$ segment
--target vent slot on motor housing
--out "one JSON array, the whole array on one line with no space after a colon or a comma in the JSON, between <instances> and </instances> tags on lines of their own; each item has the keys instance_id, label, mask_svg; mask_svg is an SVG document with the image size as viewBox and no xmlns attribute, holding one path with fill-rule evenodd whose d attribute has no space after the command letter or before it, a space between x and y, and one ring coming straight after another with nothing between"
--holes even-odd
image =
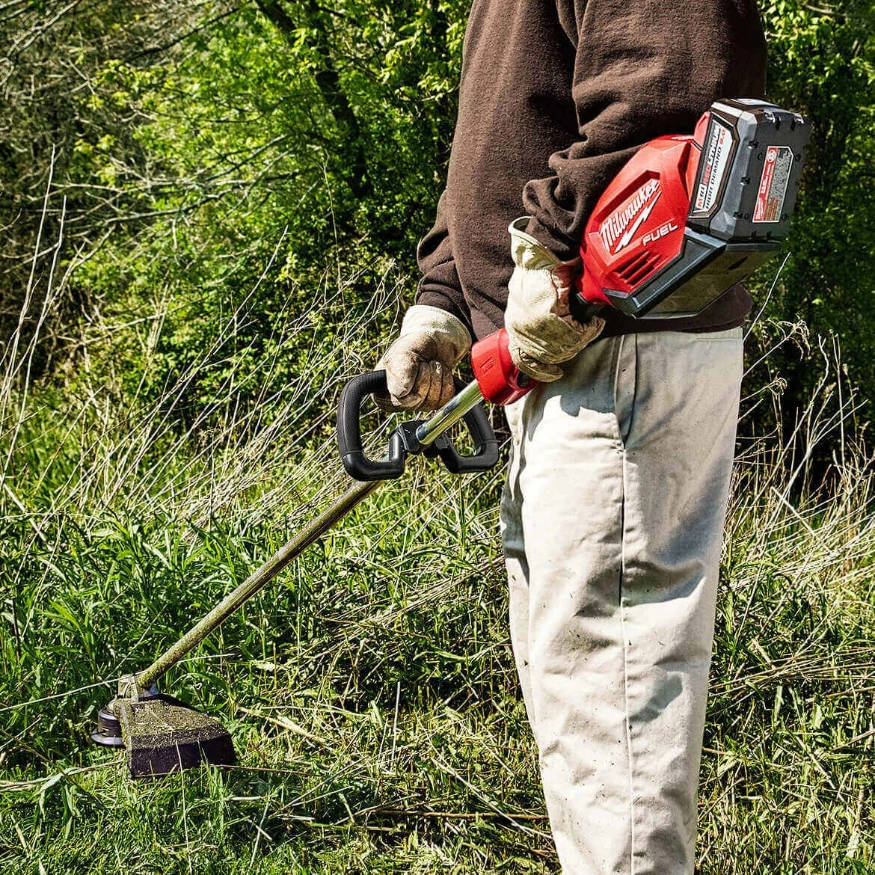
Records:
<instances>
[{"instance_id":1,"label":"vent slot on motor housing","mask_svg":"<svg viewBox=\"0 0 875 875\"><path fill-rule=\"evenodd\" d=\"M658 254L644 250L633 255L617 267L615 273L630 286L635 286L650 273L659 261Z\"/></svg>"}]
</instances>

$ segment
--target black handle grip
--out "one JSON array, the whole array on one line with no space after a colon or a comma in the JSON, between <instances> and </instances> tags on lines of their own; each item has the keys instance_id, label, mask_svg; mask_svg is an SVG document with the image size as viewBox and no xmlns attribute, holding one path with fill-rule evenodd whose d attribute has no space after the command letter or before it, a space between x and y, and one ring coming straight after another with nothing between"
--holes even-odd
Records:
<instances>
[{"instance_id":1,"label":"black handle grip","mask_svg":"<svg viewBox=\"0 0 875 875\"><path fill-rule=\"evenodd\" d=\"M446 434L440 434L430 446L424 446L416 439L416 429L420 421L405 422L391 433L386 458L380 461L369 459L363 448L360 419L362 403L365 397L377 393L388 395L385 371L381 370L360 375L352 380L344 387L339 400L337 420L337 440L343 466L349 475L360 481L396 479L404 473L407 454L424 453L430 457L439 456L450 473L468 473L489 470L497 463L499 456L498 443L483 405L478 404L466 413L463 418L476 448L472 454L462 454L457 451ZM457 390L464 388L465 383L455 380Z\"/></svg>"},{"instance_id":2,"label":"black handle grip","mask_svg":"<svg viewBox=\"0 0 875 875\"><path fill-rule=\"evenodd\" d=\"M360 481L395 479L401 476L405 470L406 453L400 433L396 431L390 437L388 456L385 460L375 461L367 457L362 444L360 421L361 404L365 397L377 392L388 394L385 370L380 370L363 374L353 379L344 387L339 400L337 423L337 439L343 466L349 475Z\"/></svg>"}]
</instances>

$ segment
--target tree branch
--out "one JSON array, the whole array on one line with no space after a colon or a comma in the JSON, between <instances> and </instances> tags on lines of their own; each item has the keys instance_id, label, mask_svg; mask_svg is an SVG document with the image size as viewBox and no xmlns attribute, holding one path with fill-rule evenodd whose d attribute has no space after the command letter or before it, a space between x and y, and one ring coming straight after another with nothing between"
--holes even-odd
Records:
<instances>
[{"instance_id":1,"label":"tree branch","mask_svg":"<svg viewBox=\"0 0 875 875\"><path fill-rule=\"evenodd\" d=\"M346 147L351 151L352 177L350 181L350 187L355 197L361 199L373 194L360 127L354 111L341 87L339 74L332 59L327 32L318 20L319 6L311 0L301 3L309 19L308 23L315 36L314 50L324 59L325 67L314 76L316 84L324 101L335 119L345 130ZM273 23L288 42L292 43L297 29L296 25L277 0L256 0L256 4L265 16Z\"/></svg>"}]
</instances>

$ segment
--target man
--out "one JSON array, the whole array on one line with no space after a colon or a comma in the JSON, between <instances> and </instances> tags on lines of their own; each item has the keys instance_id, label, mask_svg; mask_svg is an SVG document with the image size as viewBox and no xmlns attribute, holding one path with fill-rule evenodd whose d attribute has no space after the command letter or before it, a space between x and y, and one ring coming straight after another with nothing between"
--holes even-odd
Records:
<instances>
[{"instance_id":1,"label":"man","mask_svg":"<svg viewBox=\"0 0 875 875\"><path fill-rule=\"evenodd\" d=\"M632 320L612 311L581 325L570 316L568 303L584 224L603 188L641 144L658 135L691 131L698 116L720 97L761 97L764 90L765 45L754 0L474 0L465 39L458 119L447 180L434 227L417 250L423 276L399 337L383 357L392 403L406 409L434 409L452 396L451 372L477 338L507 324L515 363L543 384L506 410L514 444L500 513L510 588L512 642L528 714L539 749L542 780L558 854L565 873L687 873L694 869L696 798L721 540L732 460L742 367L741 324L751 306L746 290L736 286L702 313L681 321Z\"/></svg>"}]
</instances>

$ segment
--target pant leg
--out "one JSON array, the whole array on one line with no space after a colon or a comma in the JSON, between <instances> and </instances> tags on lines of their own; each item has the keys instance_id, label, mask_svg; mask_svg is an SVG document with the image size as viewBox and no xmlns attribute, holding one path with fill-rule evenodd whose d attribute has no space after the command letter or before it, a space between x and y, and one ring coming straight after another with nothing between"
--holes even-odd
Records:
<instances>
[{"instance_id":1,"label":"pant leg","mask_svg":"<svg viewBox=\"0 0 875 875\"><path fill-rule=\"evenodd\" d=\"M539 749L542 779L557 850L566 873L685 873L693 870L697 781L712 636L719 555L733 451L742 363L741 329L703 334L669 332L608 338L588 348L570 364L563 379L534 391L508 414L516 445L501 510L511 586L512 635L527 707Z\"/></svg>"}]
</instances>

